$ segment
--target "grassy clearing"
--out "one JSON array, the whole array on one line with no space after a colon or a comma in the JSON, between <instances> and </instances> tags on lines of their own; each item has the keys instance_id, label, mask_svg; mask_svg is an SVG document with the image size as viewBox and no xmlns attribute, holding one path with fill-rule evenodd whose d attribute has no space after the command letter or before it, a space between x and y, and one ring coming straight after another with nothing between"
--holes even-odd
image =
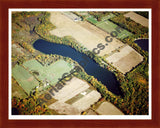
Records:
<instances>
[{"instance_id":1,"label":"grassy clearing","mask_svg":"<svg viewBox=\"0 0 160 128\"><path fill-rule=\"evenodd\" d=\"M88 21L93 24L107 32L112 33L110 32L115 31L115 28L118 27L117 25L109 21L108 19L115 17L115 15L111 13L110 14L102 18L102 21L98 21L92 16L91 15L88 19L87 17L87 21ZM119 32L117 38L123 39L133 34L129 32L128 31L123 29L123 32L122 30L120 34Z\"/></svg>"},{"instance_id":2,"label":"grassy clearing","mask_svg":"<svg viewBox=\"0 0 160 128\"><path fill-rule=\"evenodd\" d=\"M87 22L88 21L93 24L95 24L99 22L92 16L91 16L87 18Z\"/></svg>"},{"instance_id":3,"label":"grassy clearing","mask_svg":"<svg viewBox=\"0 0 160 128\"><path fill-rule=\"evenodd\" d=\"M110 33L113 31L115 31L115 28L118 27L117 25L109 21L108 19L115 17L115 15L111 13L111 14L106 16L102 18L102 21L98 21L92 16L91 15L88 19L87 17L87 21L88 21L93 24L107 32ZM122 30L120 34L119 32L117 38L123 39L133 34L129 32L128 31L123 29L123 32Z\"/></svg>"},{"instance_id":4,"label":"grassy clearing","mask_svg":"<svg viewBox=\"0 0 160 128\"><path fill-rule=\"evenodd\" d=\"M113 23L108 20L104 20L106 21L103 21L96 23L96 27L97 26L107 32L112 33L110 32L115 31L115 28L118 27L117 25ZM117 38L123 39L133 34L131 34L131 33L126 30L123 29L123 32L122 30L120 34L119 32Z\"/></svg>"},{"instance_id":5,"label":"grassy clearing","mask_svg":"<svg viewBox=\"0 0 160 128\"><path fill-rule=\"evenodd\" d=\"M31 90L35 87L39 85L38 81L26 70L22 67L18 65L16 65L12 70L12 74L15 79L16 79L19 84L20 85L21 85L24 90L29 94Z\"/></svg>"},{"instance_id":6,"label":"grassy clearing","mask_svg":"<svg viewBox=\"0 0 160 128\"><path fill-rule=\"evenodd\" d=\"M102 17L102 21L104 21L114 17L115 15L111 13L109 15Z\"/></svg>"},{"instance_id":7,"label":"grassy clearing","mask_svg":"<svg viewBox=\"0 0 160 128\"><path fill-rule=\"evenodd\" d=\"M18 84L14 78L12 78L12 96L18 97L21 98L26 98L27 96L27 95L24 91L22 87L18 85Z\"/></svg>"},{"instance_id":8,"label":"grassy clearing","mask_svg":"<svg viewBox=\"0 0 160 128\"><path fill-rule=\"evenodd\" d=\"M97 23L96 22L96 26L97 26L106 31L110 33L111 32L115 30L114 28L118 27L117 26L111 22L107 20L105 21L101 21Z\"/></svg>"},{"instance_id":9,"label":"grassy clearing","mask_svg":"<svg viewBox=\"0 0 160 128\"><path fill-rule=\"evenodd\" d=\"M44 82L48 82L53 85L57 83L59 78L62 78L62 75L65 73L69 73L72 68L73 70L73 66L66 62L62 60L60 60L54 63L49 66L42 66L38 61L34 60L31 60L26 62L23 64L29 71L36 72L34 71L38 72L39 75L36 75L38 79Z\"/></svg>"},{"instance_id":10,"label":"grassy clearing","mask_svg":"<svg viewBox=\"0 0 160 128\"><path fill-rule=\"evenodd\" d=\"M128 32L128 31L123 29L123 30L120 34L119 33L117 37L121 39L123 39L127 37L132 35L132 33Z\"/></svg>"}]
</instances>

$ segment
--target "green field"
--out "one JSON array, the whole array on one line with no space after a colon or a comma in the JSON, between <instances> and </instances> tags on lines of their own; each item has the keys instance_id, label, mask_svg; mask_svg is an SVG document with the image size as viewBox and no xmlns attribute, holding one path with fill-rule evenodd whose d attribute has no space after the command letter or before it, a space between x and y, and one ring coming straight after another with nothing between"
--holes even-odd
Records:
<instances>
[{"instance_id":1,"label":"green field","mask_svg":"<svg viewBox=\"0 0 160 128\"><path fill-rule=\"evenodd\" d=\"M93 24L107 32L110 33L113 31L115 31L115 28L118 27L117 25L108 20L109 19L115 16L115 15L111 13L108 15L103 17L102 20L103 21L98 21L92 16L88 17L87 20L89 22ZM122 30L120 34L119 32L117 38L123 39L133 34L127 31L128 30L123 29L123 32Z\"/></svg>"},{"instance_id":2,"label":"green field","mask_svg":"<svg viewBox=\"0 0 160 128\"><path fill-rule=\"evenodd\" d=\"M109 15L102 17L102 21L108 20L109 19L115 17L115 15L111 13Z\"/></svg>"},{"instance_id":3,"label":"green field","mask_svg":"<svg viewBox=\"0 0 160 128\"><path fill-rule=\"evenodd\" d=\"M91 16L87 18L87 22L88 21L93 24L95 24L99 22L92 16Z\"/></svg>"},{"instance_id":4,"label":"green field","mask_svg":"<svg viewBox=\"0 0 160 128\"><path fill-rule=\"evenodd\" d=\"M18 97L21 98L26 98L27 96L27 94L26 94L21 86L14 84L16 85L12 85L12 96Z\"/></svg>"},{"instance_id":5,"label":"green field","mask_svg":"<svg viewBox=\"0 0 160 128\"><path fill-rule=\"evenodd\" d=\"M43 83L47 82L53 85L57 83L59 78L62 78L62 75L65 73L69 73L72 68L73 70L73 66L63 60L60 60L48 66L42 66L38 61L34 60L29 60L31 61L28 61L23 64L24 66L25 67L30 71L34 72L35 71L39 73L39 75L36 75L38 79L42 81Z\"/></svg>"},{"instance_id":6,"label":"green field","mask_svg":"<svg viewBox=\"0 0 160 128\"><path fill-rule=\"evenodd\" d=\"M29 94L31 90L35 87L39 85L39 82L27 71L22 67L18 65L16 65L12 70L12 74L13 76L19 84L19 86L20 84L22 88Z\"/></svg>"},{"instance_id":7,"label":"green field","mask_svg":"<svg viewBox=\"0 0 160 128\"><path fill-rule=\"evenodd\" d=\"M110 33L111 32L116 30L114 29L118 26L116 25L111 22L107 20L108 21L101 21L95 24L97 26Z\"/></svg>"},{"instance_id":8,"label":"green field","mask_svg":"<svg viewBox=\"0 0 160 128\"><path fill-rule=\"evenodd\" d=\"M110 32L115 31L115 28L118 27L117 25L113 23L108 20L104 20L106 21L101 21L95 24L96 26L102 29L107 32L112 33ZM123 39L133 34L127 31L128 30L123 29L123 32L122 30L120 34L119 32L117 38Z\"/></svg>"}]
</instances>

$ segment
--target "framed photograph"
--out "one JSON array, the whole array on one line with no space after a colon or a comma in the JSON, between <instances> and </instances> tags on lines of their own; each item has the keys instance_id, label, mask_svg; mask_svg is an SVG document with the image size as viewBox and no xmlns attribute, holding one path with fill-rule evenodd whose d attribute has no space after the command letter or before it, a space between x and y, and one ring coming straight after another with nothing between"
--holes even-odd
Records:
<instances>
[{"instance_id":1,"label":"framed photograph","mask_svg":"<svg viewBox=\"0 0 160 128\"><path fill-rule=\"evenodd\" d=\"M0 110L1 117L0 126L5 127L48 127L136 127L159 127L158 119L159 115L159 102L158 98L159 86L159 66L158 68L159 60L155 57L159 54L158 31L158 1L157 4L151 0L145 3L143 1L130 3L126 1L116 1L115 6L109 2L92 2L88 5L82 1L76 1L73 5L72 1L62 3L57 1L47 2L41 2L33 1L33 3L19 2L16 4L12 2L1 2L1 24L1 90L1 105ZM81 2L85 5L79 6Z\"/></svg>"}]
</instances>

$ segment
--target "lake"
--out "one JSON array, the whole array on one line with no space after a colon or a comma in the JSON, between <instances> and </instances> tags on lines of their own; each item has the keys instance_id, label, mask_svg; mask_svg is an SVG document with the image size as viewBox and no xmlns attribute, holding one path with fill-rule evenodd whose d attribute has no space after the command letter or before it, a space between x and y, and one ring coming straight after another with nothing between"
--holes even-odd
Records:
<instances>
[{"instance_id":1,"label":"lake","mask_svg":"<svg viewBox=\"0 0 160 128\"><path fill-rule=\"evenodd\" d=\"M94 76L98 80L102 82L108 89L108 90L117 95L121 95L122 94L120 90L119 83L116 79L115 75L110 71L99 66L94 60L90 58L86 55L77 51L69 46L60 44L53 43L40 39L36 41L35 41L33 45L34 48L39 51L45 54L54 54L61 55L63 56L72 58L75 62L76 61L83 67L87 74ZM83 58L86 58L88 60L85 66L84 65L83 63L79 63L86 60Z\"/></svg>"},{"instance_id":2,"label":"lake","mask_svg":"<svg viewBox=\"0 0 160 128\"><path fill-rule=\"evenodd\" d=\"M143 50L148 51L149 45L149 40L147 39L140 39L133 41L138 44L141 48Z\"/></svg>"}]
</instances>

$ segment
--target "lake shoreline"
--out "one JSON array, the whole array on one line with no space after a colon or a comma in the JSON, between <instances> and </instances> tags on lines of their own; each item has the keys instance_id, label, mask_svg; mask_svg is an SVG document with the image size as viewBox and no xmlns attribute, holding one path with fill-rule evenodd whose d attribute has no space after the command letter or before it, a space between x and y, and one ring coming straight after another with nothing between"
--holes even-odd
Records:
<instances>
[{"instance_id":1,"label":"lake shoreline","mask_svg":"<svg viewBox=\"0 0 160 128\"><path fill-rule=\"evenodd\" d=\"M135 43L140 47L141 47L142 50L147 51L149 50L149 39L138 39L133 42Z\"/></svg>"},{"instance_id":2,"label":"lake shoreline","mask_svg":"<svg viewBox=\"0 0 160 128\"><path fill-rule=\"evenodd\" d=\"M88 56L83 53L78 52L78 51L71 47L63 44L59 44L51 42L49 42L45 40L40 39L36 41L35 42L33 45L34 48L43 53L48 54L56 54L64 56L69 57L80 64L85 70L86 73L93 76L103 83L105 85L106 85L109 90L110 91L117 95L121 94L120 93L120 90L118 89L120 85L116 78L116 76L112 72L107 69L103 68L92 59ZM83 60L82 56L84 56L89 60L85 66L84 66L83 62L84 63L85 60ZM83 63L81 63L82 61ZM94 68L94 72L93 70ZM62 51L64 52L61 52Z\"/></svg>"}]
</instances>

